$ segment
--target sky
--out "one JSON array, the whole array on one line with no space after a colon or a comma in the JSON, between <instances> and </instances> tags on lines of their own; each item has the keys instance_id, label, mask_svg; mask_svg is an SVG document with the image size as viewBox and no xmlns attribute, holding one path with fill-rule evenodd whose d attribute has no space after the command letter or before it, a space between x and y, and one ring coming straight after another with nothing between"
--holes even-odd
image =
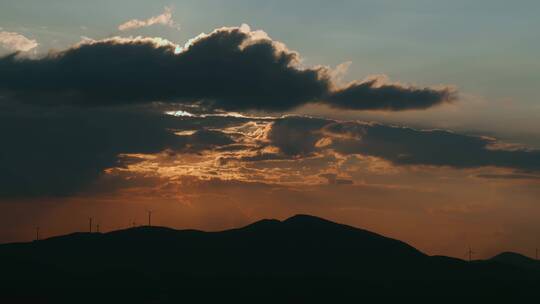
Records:
<instances>
[{"instance_id":1,"label":"sky","mask_svg":"<svg viewBox=\"0 0 540 304\"><path fill-rule=\"evenodd\" d=\"M145 223L146 211L153 210L155 225L221 231L264 218L284 218L299 213L308 213L398 238L429 254L442 254L463 258L470 245L481 259L509 249L531 256L540 245L540 205L540 106L536 92L540 79L538 56L540 48L538 1L294 1L102 1L18 0L0 4L0 134L3 142L0 154L0 242L31 241L37 225L46 237L85 229L90 216L106 231Z\"/></svg>"}]
</instances>

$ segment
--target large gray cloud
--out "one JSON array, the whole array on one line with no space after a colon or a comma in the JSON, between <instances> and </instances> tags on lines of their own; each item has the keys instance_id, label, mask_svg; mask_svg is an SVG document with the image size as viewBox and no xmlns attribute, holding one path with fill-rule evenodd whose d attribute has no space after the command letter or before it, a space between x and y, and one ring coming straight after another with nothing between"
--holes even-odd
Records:
<instances>
[{"instance_id":1,"label":"large gray cloud","mask_svg":"<svg viewBox=\"0 0 540 304\"><path fill-rule=\"evenodd\" d=\"M288 159L302 161L325 151L332 150L344 155L357 154L375 156L388 160L397 165L416 165L449 166L457 168L469 168L492 166L512 168L520 172L519 176L536 176L540 171L540 151L533 150L500 148L500 143L490 138L463 135L441 130L422 130L386 125L337 121L328 119L292 116L274 119L264 119L224 116L178 117L163 114L161 108L143 107L87 108L73 107L47 107L25 106L0 102L0 136L3 144L0 150L0 197L41 196L71 195L83 190L101 177L106 169L124 166L139 160L122 156L126 154L153 154L165 151L172 153L199 153L213 149L218 155L232 151L262 151L258 154L248 153L238 160L252 162ZM255 122L262 126L270 124L266 139L246 145L242 140L241 134L220 129L241 127ZM332 183L346 183L328 176L324 176ZM268 148L268 144L277 147L278 153Z\"/></svg>"},{"instance_id":2,"label":"large gray cloud","mask_svg":"<svg viewBox=\"0 0 540 304\"><path fill-rule=\"evenodd\" d=\"M454 100L456 96L450 88L418 88L368 80L339 87L332 81L330 69L324 67L302 68L299 63L300 59L297 53L289 50L282 44L272 40L262 31L251 31L244 26L239 28L221 28L207 35L200 35L184 48L162 39L138 38L114 38L98 41L87 41L64 51L51 53L44 57L36 59L25 58L14 54L0 58L0 93L15 99L31 103L46 104L109 105L146 103L154 101L179 102L188 103L201 102L211 107L227 110L259 110L284 111L311 102L319 102L343 109L368 110L394 110L423 109Z\"/></svg>"},{"instance_id":3,"label":"large gray cloud","mask_svg":"<svg viewBox=\"0 0 540 304\"><path fill-rule=\"evenodd\" d=\"M418 165L447 166L457 168L470 168L490 166L511 168L523 172L540 172L540 151L521 148L508 149L492 138L464 135L442 130L419 130L410 128L370 123L354 122L344 122L315 118L291 116L277 120L268 135L270 142L279 148L282 153L291 156L307 156L325 149L330 149L343 154L359 154L379 157L400 165Z\"/></svg>"},{"instance_id":4,"label":"large gray cloud","mask_svg":"<svg viewBox=\"0 0 540 304\"><path fill-rule=\"evenodd\" d=\"M210 116L200 117L176 117L164 114L163 104L198 104L203 109L284 111L310 102L318 102L345 109L370 109L391 110L422 109L455 99L450 88L418 88L371 80L355 82L341 88L334 83L329 68L301 68L299 55L269 38L265 33L241 27L218 29L208 35L199 36L183 48L163 39L137 38L114 38L98 41L86 41L64 51L51 53L41 58L30 58L14 54L0 58L0 135L2 142L0 153L0 197L56 195L68 195L78 192L100 177L107 168L120 167L137 160L124 158L123 154L151 154L168 150L180 153L199 153L206 150L232 151L245 148L243 144L235 141L235 136L218 130L254 120L249 118ZM268 153L245 157L253 161L264 159L279 159L292 155L306 155L317 149L323 132L330 132L329 121L309 119L292 128L284 122L292 123L293 118L276 121L270 135L271 141L282 150L283 155ZM334 141L335 149L347 150L347 144ZM288 134L278 134L280 124ZM185 129L191 132L177 134ZM163 102L156 106L154 101Z\"/></svg>"}]
</instances>

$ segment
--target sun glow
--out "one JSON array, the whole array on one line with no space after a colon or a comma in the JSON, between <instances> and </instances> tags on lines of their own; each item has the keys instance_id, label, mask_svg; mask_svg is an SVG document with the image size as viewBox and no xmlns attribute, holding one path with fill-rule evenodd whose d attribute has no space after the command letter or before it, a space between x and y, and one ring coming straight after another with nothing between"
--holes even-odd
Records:
<instances>
[{"instance_id":1,"label":"sun glow","mask_svg":"<svg viewBox=\"0 0 540 304\"><path fill-rule=\"evenodd\" d=\"M179 110L177 111L169 111L165 112L165 114L174 116L183 117L191 117L195 116L193 114L186 111Z\"/></svg>"}]
</instances>

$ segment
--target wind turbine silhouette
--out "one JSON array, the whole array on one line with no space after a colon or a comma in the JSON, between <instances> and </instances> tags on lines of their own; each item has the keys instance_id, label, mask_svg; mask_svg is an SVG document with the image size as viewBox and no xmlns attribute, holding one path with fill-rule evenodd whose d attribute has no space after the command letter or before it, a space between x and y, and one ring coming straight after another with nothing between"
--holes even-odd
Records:
<instances>
[{"instance_id":1,"label":"wind turbine silhouette","mask_svg":"<svg viewBox=\"0 0 540 304\"><path fill-rule=\"evenodd\" d=\"M475 252L474 253L469 245L469 249L467 253L469 262L473 261L472 260L472 255L476 253Z\"/></svg>"},{"instance_id":2,"label":"wind turbine silhouette","mask_svg":"<svg viewBox=\"0 0 540 304\"><path fill-rule=\"evenodd\" d=\"M92 233L92 224L93 218L91 217L88 218L89 222L89 232Z\"/></svg>"},{"instance_id":3,"label":"wind turbine silhouette","mask_svg":"<svg viewBox=\"0 0 540 304\"><path fill-rule=\"evenodd\" d=\"M151 224L151 218L153 211L151 210L147 210L148 216L148 225L150 228Z\"/></svg>"},{"instance_id":4,"label":"wind turbine silhouette","mask_svg":"<svg viewBox=\"0 0 540 304\"><path fill-rule=\"evenodd\" d=\"M36 229L36 241L39 241L40 237L39 231L40 233L40 227L38 226L34 229Z\"/></svg>"}]
</instances>

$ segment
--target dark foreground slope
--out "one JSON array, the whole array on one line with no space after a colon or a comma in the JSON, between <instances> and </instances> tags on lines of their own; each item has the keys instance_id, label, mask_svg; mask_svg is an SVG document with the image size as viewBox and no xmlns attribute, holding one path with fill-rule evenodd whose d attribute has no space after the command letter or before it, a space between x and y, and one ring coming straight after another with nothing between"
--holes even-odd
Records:
<instances>
[{"instance_id":1,"label":"dark foreground slope","mask_svg":"<svg viewBox=\"0 0 540 304\"><path fill-rule=\"evenodd\" d=\"M466 296L493 297L514 297L530 295L536 287L540 272L496 259L471 263L446 257L431 257L402 242L367 231L309 216L297 215L284 221L264 220L242 228L220 232L182 231L158 227L143 227L107 233L78 233L30 243L0 245L1 286L4 298L14 301L22 299L36 302L109 303L160 303L199 302L207 300L264 302L277 301L286 303L305 300L331 301L375 297L380 301L392 297L409 297L429 299Z\"/></svg>"}]
</instances>

